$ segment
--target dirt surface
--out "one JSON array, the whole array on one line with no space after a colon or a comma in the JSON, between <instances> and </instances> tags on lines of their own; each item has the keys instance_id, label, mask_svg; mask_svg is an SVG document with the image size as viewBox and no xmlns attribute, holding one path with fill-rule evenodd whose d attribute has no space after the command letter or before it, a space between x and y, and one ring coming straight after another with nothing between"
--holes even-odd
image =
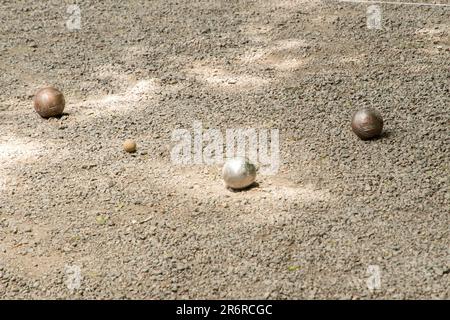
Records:
<instances>
[{"instance_id":1,"label":"dirt surface","mask_svg":"<svg viewBox=\"0 0 450 320\"><path fill-rule=\"evenodd\" d=\"M382 4L382 30L366 28L367 4L332 1L224 1L77 1L81 11L81 30L67 30L67 1L0 1L0 298L266 298L289 299L308 298L377 299L449 298L449 104L450 12L449 7ZM200 121L204 128L279 128L281 165L277 175L257 177L258 186L243 192L231 192L223 188L219 165L174 166L170 157L172 131L179 128L191 129L194 121ZM58 119L42 120L32 109L32 95L43 85L55 85L66 95L66 114ZM361 107L376 107L384 117L386 131L380 139L361 141L350 130L351 115ZM121 143L130 137L138 143L138 153L126 154ZM382 281L374 288L368 285L376 276ZM78 270L81 282L74 282Z\"/></svg>"}]
</instances>

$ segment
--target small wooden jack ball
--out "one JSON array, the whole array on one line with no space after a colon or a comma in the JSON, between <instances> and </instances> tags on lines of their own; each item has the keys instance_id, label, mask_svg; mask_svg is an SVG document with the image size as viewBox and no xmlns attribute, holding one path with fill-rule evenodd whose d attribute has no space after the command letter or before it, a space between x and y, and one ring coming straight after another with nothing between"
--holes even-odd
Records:
<instances>
[{"instance_id":1,"label":"small wooden jack ball","mask_svg":"<svg viewBox=\"0 0 450 320\"><path fill-rule=\"evenodd\" d=\"M123 147L126 152L131 153L135 152L137 148L136 142L134 140L128 139L123 143Z\"/></svg>"}]
</instances>

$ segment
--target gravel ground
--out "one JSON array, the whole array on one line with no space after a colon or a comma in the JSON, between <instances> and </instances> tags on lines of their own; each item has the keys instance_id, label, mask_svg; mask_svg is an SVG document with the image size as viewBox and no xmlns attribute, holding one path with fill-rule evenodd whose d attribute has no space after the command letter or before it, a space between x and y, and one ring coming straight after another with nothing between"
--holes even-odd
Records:
<instances>
[{"instance_id":1,"label":"gravel ground","mask_svg":"<svg viewBox=\"0 0 450 320\"><path fill-rule=\"evenodd\" d=\"M448 7L381 4L382 30L366 28L367 4L304 0L132 1L77 1L81 9L82 29L69 31L65 24L68 1L0 1L0 298L64 299L155 298L386 299L448 299L450 282L449 243L449 101L450 11ZM171 135L176 128L192 128L193 121L201 121L205 128L279 128L281 168L276 176L257 176L258 186L243 192L230 192L222 186L219 165L174 166L170 159ZM32 109L32 95L42 85L53 85L65 92L67 113L59 119L42 120ZM361 141L349 129L352 112L362 107L376 107L384 116L385 132L379 140ZM129 137L138 141L137 154L123 153L122 142ZM381 283L370 291L367 282L379 276ZM74 281L77 269L82 282Z\"/></svg>"}]
</instances>

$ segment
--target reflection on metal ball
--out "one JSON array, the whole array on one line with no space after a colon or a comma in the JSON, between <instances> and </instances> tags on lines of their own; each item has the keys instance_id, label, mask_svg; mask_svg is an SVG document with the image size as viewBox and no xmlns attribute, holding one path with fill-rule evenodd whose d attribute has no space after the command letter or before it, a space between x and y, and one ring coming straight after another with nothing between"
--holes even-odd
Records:
<instances>
[{"instance_id":1,"label":"reflection on metal ball","mask_svg":"<svg viewBox=\"0 0 450 320\"><path fill-rule=\"evenodd\" d=\"M34 97L34 107L36 111L41 117L45 118L61 116L63 113L65 105L65 100L63 95L58 89L51 87L47 87L41 89L37 91Z\"/></svg>"},{"instance_id":2,"label":"reflection on metal ball","mask_svg":"<svg viewBox=\"0 0 450 320\"><path fill-rule=\"evenodd\" d=\"M255 181L256 177L256 169L254 165L247 159L243 157L235 157L227 160L223 167L222 173L224 181L227 187L234 189L242 189L247 187L251 185Z\"/></svg>"},{"instance_id":3,"label":"reflection on metal ball","mask_svg":"<svg viewBox=\"0 0 450 320\"><path fill-rule=\"evenodd\" d=\"M353 131L359 138L363 140L367 140L378 136L382 133L383 125L383 120L381 115L378 111L371 109L366 108L358 111L354 114L352 119L351 126Z\"/></svg>"}]
</instances>

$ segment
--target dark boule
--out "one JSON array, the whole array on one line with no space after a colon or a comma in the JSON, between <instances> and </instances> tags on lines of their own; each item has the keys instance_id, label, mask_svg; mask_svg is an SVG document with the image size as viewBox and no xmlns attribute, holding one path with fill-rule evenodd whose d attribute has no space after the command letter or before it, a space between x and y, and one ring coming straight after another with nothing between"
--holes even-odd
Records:
<instances>
[{"instance_id":1,"label":"dark boule","mask_svg":"<svg viewBox=\"0 0 450 320\"><path fill-rule=\"evenodd\" d=\"M63 113L65 106L65 99L62 93L57 89L53 87L46 87L38 90L34 97L34 107L36 111L41 117L46 118L61 116Z\"/></svg>"},{"instance_id":2,"label":"dark boule","mask_svg":"<svg viewBox=\"0 0 450 320\"><path fill-rule=\"evenodd\" d=\"M365 108L358 111L354 114L352 119L351 126L353 131L360 139L365 140L371 139L380 136L382 132L383 128L383 120L381 114L377 111L369 108Z\"/></svg>"}]
</instances>

